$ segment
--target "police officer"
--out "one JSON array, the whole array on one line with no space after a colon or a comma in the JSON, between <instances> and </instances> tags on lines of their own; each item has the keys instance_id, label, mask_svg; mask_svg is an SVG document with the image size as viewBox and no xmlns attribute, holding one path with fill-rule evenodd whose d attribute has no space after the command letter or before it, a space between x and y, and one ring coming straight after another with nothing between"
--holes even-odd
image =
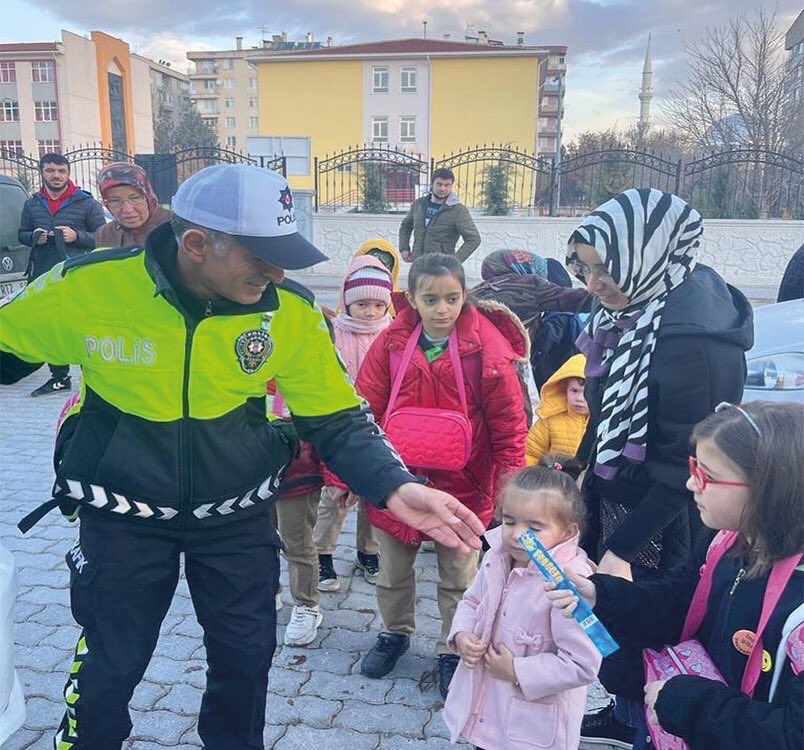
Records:
<instances>
[{"instance_id":1,"label":"police officer","mask_svg":"<svg viewBox=\"0 0 804 750\"><path fill-rule=\"evenodd\" d=\"M198 733L207 749L261 749L268 674L275 647L275 595L279 576L278 538L269 521L270 502L298 448L296 433L266 419L265 382L274 379L291 411L298 435L312 442L321 458L357 493L444 544L464 550L479 546L480 522L454 498L417 483L377 427L338 360L323 315L307 289L284 278L284 271L308 267L326 258L298 233L292 194L284 177L265 169L230 164L206 168L184 182L173 199L174 219L150 232L143 247L102 250L61 263L4 304L0 312L0 372L3 384L18 381L44 361L82 366L83 389L58 432L54 497L22 522L25 529L56 505L69 516L80 514L79 540L67 555L73 616L82 628L65 691L67 710L55 739L56 750L118 750L131 731L128 703L146 668L177 585L181 555L208 656L207 687L199 710Z\"/></svg>"}]
</instances>

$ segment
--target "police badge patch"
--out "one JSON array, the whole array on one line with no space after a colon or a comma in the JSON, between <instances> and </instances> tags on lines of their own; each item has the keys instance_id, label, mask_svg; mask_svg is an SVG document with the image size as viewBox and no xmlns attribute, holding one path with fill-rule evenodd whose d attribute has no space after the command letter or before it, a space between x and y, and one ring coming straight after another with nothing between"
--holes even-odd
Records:
<instances>
[{"instance_id":1,"label":"police badge patch","mask_svg":"<svg viewBox=\"0 0 804 750\"><path fill-rule=\"evenodd\" d=\"M243 332L237 339L235 349L242 370L248 374L253 374L258 371L273 351L273 340L267 329L256 329Z\"/></svg>"}]
</instances>

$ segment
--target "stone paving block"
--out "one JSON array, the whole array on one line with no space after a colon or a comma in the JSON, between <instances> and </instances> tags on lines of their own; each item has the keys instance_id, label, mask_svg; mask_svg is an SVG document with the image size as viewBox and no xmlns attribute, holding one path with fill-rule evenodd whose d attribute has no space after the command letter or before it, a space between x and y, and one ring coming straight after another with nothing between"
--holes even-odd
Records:
<instances>
[{"instance_id":1,"label":"stone paving block","mask_svg":"<svg viewBox=\"0 0 804 750\"><path fill-rule=\"evenodd\" d=\"M288 727L283 737L275 744L275 750L311 750L315 748L322 750L335 750L339 748L351 750L377 750L379 743L379 738L374 735L361 733L345 729L317 729L302 725Z\"/></svg>"},{"instance_id":2,"label":"stone paving block","mask_svg":"<svg viewBox=\"0 0 804 750\"><path fill-rule=\"evenodd\" d=\"M376 596L369 593L359 593L353 592L340 604L340 608L369 611L376 611L377 607Z\"/></svg>"},{"instance_id":3,"label":"stone paving block","mask_svg":"<svg viewBox=\"0 0 804 750\"><path fill-rule=\"evenodd\" d=\"M171 688L169 692L157 701L154 708L192 716L197 716L200 706L203 693L203 690L187 684L176 684Z\"/></svg>"},{"instance_id":4,"label":"stone paving block","mask_svg":"<svg viewBox=\"0 0 804 750\"><path fill-rule=\"evenodd\" d=\"M343 710L335 717L334 726L345 728L359 727L362 732L379 734L384 733L389 733L395 736L406 736L416 738L424 738L423 730L430 718L429 712L397 704L373 705L351 700L345 702Z\"/></svg>"},{"instance_id":5,"label":"stone paving block","mask_svg":"<svg viewBox=\"0 0 804 750\"><path fill-rule=\"evenodd\" d=\"M37 605L29 603L21 602L18 600L14 603L13 610L13 618L15 623L25 623L30 622L33 615L40 613L45 609L45 605Z\"/></svg>"},{"instance_id":6,"label":"stone paving block","mask_svg":"<svg viewBox=\"0 0 804 750\"><path fill-rule=\"evenodd\" d=\"M52 646L22 646L15 649L15 663L42 672L66 671L72 658L72 649L57 649Z\"/></svg>"},{"instance_id":7,"label":"stone paving block","mask_svg":"<svg viewBox=\"0 0 804 750\"><path fill-rule=\"evenodd\" d=\"M343 675L350 674L359 658L357 654L336 650L294 648L283 646L279 658L274 661L286 668L310 672L322 671Z\"/></svg>"},{"instance_id":8,"label":"stone paving block","mask_svg":"<svg viewBox=\"0 0 804 750\"><path fill-rule=\"evenodd\" d=\"M379 750L453 750L453 748L462 748L467 749L473 747L467 743L461 741L455 745L451 745L449 740L437 737L421 740L397 737L384 737L380 743Z\"/></svg>"},{"instance_id":9,"label":"stone paving block","mask_svg":"<svg viewBox=\"0 0 804 750\"><path fill-rule=\"evenodd\" d=\"M56 627L51 625L43 625L33 622L25 622L16 625L14 631L14 639L15 643L21 646L34 646L43 640L52 633L56 631Z\"/></svg>"},{"instance_id":10,"label":"stone paving block","mask_svg":"<svg viewBox=\"0 0 804 750\"><path fill-rule=\"evenodd\" d=\"M18 579L21 586L29 587L34 586L41 586L53 588L66 588L69 584L69 575L65 566L64 570L43 570L29 567L18 569Z\"/></svg>"},{"instance_id":11,"label":"stone paving block","mask_svg":"<svg viewBox=\"0 0 804 750\"><path fill-rule=\"evenodd\" d=\"M131 708L138 711L145 712L152 710L160 699L168 693L169 687L156 683L144 679L135 690L130 703Z\"/></svg>"},{"instance_id":12,"label":"stone paving block","mask_svg":"<svg viewBox=\"0 0 804 750\"><path fill-rule=\"evenodd\" d=\"M40 672L24 667L17 667L16 671L21 684L25 698L41 697L50 700L58 700L58 691L63 687L66 682L66 671L64 674L49 672Z\"/></svg>"},{"instance_id":13,"label":"stone paving block","mask_svg":"<svg viewBox=\"0 0 804 750\"><path fill-rule=\"evenodd\" d=\"M375 643L376 637L374 633L366 632L358 632L336 628L332 628L326 634L321 643L321 647L325 649L338 649L342 651L364 653L370 649Z\"/></svg>"},{"instance_id":14,"label":"stone paving block","mask_svg":"<svg viewBox=\"0 0 804 750\"><path fill-rule=\"evenodd\" d=\"M443 702L437 688L434 684L427 689L422 689L419 685L419 681L406 678L394 677L392 688L386 696L386 702L399 703L420 709L437 710L443 706Z\"/></svg>"},{"instance_id":15,"label":"stone paving block","mask_svg":"<svg viewBox=\"0 0 804 750\"><path fill-rule=\"evenodd\" d=\"M369 631L371 625L377 617L376 613L372 612L342 609L336 610L326 610L324 616L324 625L333 629L339 628L354 631L364 632Z\"/></svg>"},{"instance_id":16,"label":"stone paving block","mask_svg":"<svg viewBox=\"0 0 804 750\"><path fill-rule=\"evenodd\" d=\"M170 684L183 681L182 676L190 670L194 668L203 670L207 667L203 662L197 661L179 661L163 656L153 656L144 676L151 681L163 684Z\"/></svg>"},{"instance_id":17,"label":"stone paving block","mask_svg":"<svg viewBox=\"0 0 804 750\"><path fill-rule=\"evenodd\" d=\"M203 634L203 630L194 615L188 615L175 622L169 631L171 635L180 635L198 639L202 638Z\"/></svg>"},{"instance_id":18,"label":"stone paving block","mask_svg":"<svg viewBox=\"0 0 804 750\"><path fill-rule=\"evenodd\" d=\"M65 607L69 606L69 593L67 589L62 587L45 586L41 586L30 587L25 593L21 593L17 596L19 601L48 605L55 604L59 604Z\"/></svg>"},{"instance_id":19,"label":"stone paving block","mask_svg":"<svg viewBox=\"0 0 804 750\"><path fill-rule=\"evenodd\" d=\"M331 726L334 717L342 708L341 702L328 700L309 695L290 697L269 694L267 698L266 711L266 720L268 724L283 726L301 724L308 726L323 728Z\"/></svg>"},{"instance_id":20,"label":"stone paving block","mask_svg":"<svg viewBox=\"0 0 804 750\"><path fill-rule=\"evenodd\" d=\"M61 626L73 624L74 621L69 607L59 603L46 604L40 611L30 615L29 619L40 624ZM42 606L40 605L31 605L34 606Z\"/></svg>"},{"instance_id":21,"label":"stone paving block","mask_svg":"<svg viewBox=\"0 0 804 750\"><path fill-rule=\"evenodd\" d=\"M179 661L185 661L191 659L193 655L200 648L204 648L199 638L194 638L173 633L165 637L160 637L154 652L155 656L164 656Z\"/></svg>"},{"instance_id":22,"label":"stone paving block","mask_svg":"<svg viewBox=\"0 0 804 750\"><path fill-rule=\"evenodd\" d=\"M45 747L46 740L44 733L40 730L33 730L23 727L13 734L2 746L3 750L36 750L41 747Z\"/></svg>"},{"instance_id":23,"label":"stone paving block","mask_svg":"<svg viewBox=\"0 0 804 750\"><path fill-rule=\"evenodd\" d=\"M134 729L131 736L132 740L150 741L171 748L178 744L181 738L194 722L194 718L183 716L168 711L153 710L145 712L135 711L131 712Z\"/></svg>"},{"instance_id":24,"label":"stone paving block","mask_svg":"<svg viewBox=\"0 0 804 750\"><path fill-rule=\"evenodd\" d=\"M26 699L26 719L24 725L26 729L33 730L38 730L42 732L53 732L60 722L65 710L65 706L63 701L51 700L47 698L38 697L34 697L30 699Z\"/></svg>"},{"instance_id":25,"label":"stone paving block","mask_svg":"<svg viewBox=\"0 0 804 750\"><path fill-rule=\"evenodd\" d=\"M198 744L186 744L183 742L179 745L175 745L168 746L151 741L137 740L133 740L126 746L126 750L165 750L169 747L172 750L200 750L201 747L200 740Z\"/></svg>"},{"instance_id":26,"label":"stone paving block","mask_svg":"<svg viewBox=\"0 0 804 750\"><path fill-rule=\"evenodd\" d=\"M359 674L340 676L327 673L314 672L301 689L300 693L313 695L330 700L348 700L380 705L384 704L391 684L386 681L370 680Z\"/></svg>"},{"instance_id":27,"label":"stone paving block","mask_svg":"<svg viewBox=\"0 0 804 750\"><path fill-rule=\"evenodd\" d=\"M302 687L311 677L311 673L302 671L298 671L281 667L275 659L269 674L269 693L291 697L300 694ZM332 677L331 673L325 673L328 679Z\"/></svg>"},{"instance_id":28,"label":"stone paving block","mask_svg":"<svg viewBox=\"0 0 804 750\"><path fill-rule=\"evenodd\" d=\"M438 737L446 739L449 739L449 731L443 721L440 711L433 713L430 720L423 731L426 738Z\"/></svg>"},{"instance_id":29,"label":"stone paving block","mask_svg":"<svg viewBox=\"0 0 804 750\"><path fill-rule=\"evenodd\" d=\"M78 640L81 631L79 627L75 625L65 625L56 628L52 634L40 640L40 646L48 645L61 650L72 652ZM49 626L39 626L43 628Z\"/></svg>"}]
</instances>

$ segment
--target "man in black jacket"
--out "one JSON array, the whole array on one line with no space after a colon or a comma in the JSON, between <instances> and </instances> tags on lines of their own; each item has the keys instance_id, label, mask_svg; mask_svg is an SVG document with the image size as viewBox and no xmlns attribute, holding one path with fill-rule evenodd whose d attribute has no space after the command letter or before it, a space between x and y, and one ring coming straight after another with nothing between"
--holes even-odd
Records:
<instances>
[{"instance_id":1,"label":"man in black jacket","mask_svg":"<svg viewBox=\"0 0 804 750\"><path fill-rule=\"evenodd\" d=\"M26 201L22 212L18 236L20 243L31 247L28 270L28 281L32 281L63 260L95 249L94 232L106 222L102 207L89 193L78 188L70 179L70 164L62 154L48 153L40 158L41 188ZM47 382L33 391L30 395L37 396L70 390L72 386L68 366L50 365L51 377Z\"/></svg>"}]
</instances>

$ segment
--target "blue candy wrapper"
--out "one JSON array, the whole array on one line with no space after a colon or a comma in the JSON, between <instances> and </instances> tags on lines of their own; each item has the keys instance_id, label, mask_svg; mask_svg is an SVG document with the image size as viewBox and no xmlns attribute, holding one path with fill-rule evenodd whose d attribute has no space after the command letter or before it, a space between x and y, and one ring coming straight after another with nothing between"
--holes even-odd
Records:
<instances>
[{"instance_id":1,"label":"blue candy wrapper","mask_svg":"<svg viewBox=\"0 0 804 750\"><path fill-rule=\"evenodd\" d=\"M620 647L594 613L589 605L580 595L575 586L566 576L532 529L528 530L519 536L518 541L526 551L533 562L547 580L554 583L557 589L570 590L578 599L578 604L573 613L573 618L580 624L584 631L604 658L617 651Z\"/></svg>"}]
</instances>

